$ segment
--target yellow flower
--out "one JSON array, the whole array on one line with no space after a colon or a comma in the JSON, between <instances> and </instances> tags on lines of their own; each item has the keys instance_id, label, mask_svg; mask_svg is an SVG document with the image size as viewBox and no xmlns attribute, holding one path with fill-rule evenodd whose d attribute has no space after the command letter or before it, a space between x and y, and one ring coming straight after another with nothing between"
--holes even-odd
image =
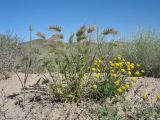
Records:
<instances>
[{"instance_id":1,"label":"yellow flower","mask_svg":"<svg viewBox=\"0 0 160 120\"><path fill-rule=\"evenodd\" d=\"M130 79L133 81L137 80L133 77Z\"/></svg>"},{"instance_id":2,"label":"yellow flower","mask_svg":"<svg viewBox=\"0 0 160 120\"><path fill-rule=\"evenodd\" d=\"M119 93L122 93L123 91L120 87L118 90Z\"/></svg>"},{"instance_id":3,"label":"yellow flower","mask_svg":"<svg viewBox=\"0 0 160 120\"><path fill-rule=\"evenodd\" d=\"M134 69L134 66L132 65L129 67L132 69Z\"/></svg>"},{"instance_id":4,"label":"yellow flower","mask_svg":"<svg viewBox=\"0 0 160 120\"><path fill-rule=\"evenodd\" d=\"M117 57L121 57L120 53L119 55L118 53Z\"/></svg>"},{"instance_id":5,"label":"yellow flower","mask_svg":"<svg viewBox=\"0 0 160 120\"><path fill-rule=\"evenodd\" d=\"M131 73L132 72L128 71L128 75L131 75Z\"/></svg>"},{"instance_id":6,"label":"yellow flower","mask_svg":"<svg viewBox=\"0 0 160 120\"><path fill-rule=\"evenodd\" d=\"M140 64L137 64L137 67L140 67Z\"/></svg>"},{"instance_id":7,"label":"yellow flower","mask_svg":"<svg viewBox=\"0 0 160 120\"><path fill-rule=\"evenodd\" d=\"M136 71L134 74L138 76L140 74L139 71Z\"/></svg>"},{"instance_id":8,"label":"yellow flower","mask_svg":"<svg viewBox=\"0 0 160 120\"><path fill-rule=\"evenodd\" d=\"M96 68L93 68L91 69L93 73L94 72L96 71Z\"/></svg>"},{"instance_id":9,"label":"yellow flower","mask_svg":"<svg viewBox=\"0 0 160 120\"><path fill-rule=\"evenodd\" d=\"M109 64L112 64L112 61L109 61Z\"/></svg>"},{"instance_id":10,"label":"yellow flower","mask_svg":"<svg viewBox=\"0 0 160 120\"><path fill-rule=\"evenodd\" d=\"M143 73L146 71L142 70L140 71Z\"/></svg>"},{"instance_id":11,"label":"yellow flower","mask_svg":"<svg viewBox=\"0 0 160 120\"><path fill-rule=\"evenodd\" d=\"M113 73L116 71L112 70L110 71Z\"/></svg>"},{"instance_id":12,"label":"yellow flower","mask_svg":"<svg viewBox=\"0 0 160 120\"><path fill-rule=\"evenodd\" d=\"M128 66L127 70L130 71L131 70Z\"/></svg>"},{"instance_id":13,"label":"yellow flower","mask_svg":"<svg viewBox=\"0 0 160 120\"><path fill-rule=\"evenodd\" d=\"M103 62L101 60L97 60L99 61L97 62L101 64Z\"/></svg>"},{"instance_id":14,"label":"yellow flower","mask_svg":"<svg viewBox=\"0 0 160 120\"><path fill-rule=\"evenodd\" d=\"M126 65L130 65L130 62L126 62Z\"/></svg>"},{"instance_id":15,"label":"yellow flower","mask_svg":"<svg viewBox=\"0 0 160 120\"><path fill-rule=\"evenodd\" d=\"M124 73L126 72L125 69L121 69L121 72Z\"/></svg>"},{"instance_id":16,"label":"yellow flower","mask_svg":"<svg viewBox=\"0 0 160 120\"><path fill-rule=\"evenodd\" d=\"M118 63L115 64L117 68L118 67L121 65Z\"/></svg>"},{"instance_id":17,"label":"yellow flower","mask_svg":"<svg viewBox=\"0 0 160 120\"><path fill-rule=\"evenodd\" d=\"M142 96L143 99L147 99L148 97L148 93L144 93Z\"/></svg>"},{"instance_id":18,"label":"yellow flower","mask_svg":"<svg viewBox=\"0 0 160 120\"><path fill-rule=\"evenodd\" d=\"M119 56L116 58L119 60L121 60L121 57Z\"/></svg>"},{"instance_id":19,"label":"yellow flower","mask_svg":"<svg viewBox=\"0 0 160 120\"><path fill-rule=\"evenodd\" d=\"M125 59L122 59L122 61L125 61Z\"/></svg>"},{"instance_id":20,"label":"yellow flower","mask_svg":"<svg viewBox=\"0 0 160 120\"><path fill-rule=\"evenodd\" d=\"M123 64L123 62L119 62L119 66L122 66Z\"/></svg>"},{"instance_id":21,"label":"yellow flower","mask_svg":"<svg viewBox=\"0 0 160 120\"><path fill-rule=\"evenodd\" d=\"M117 97L119 95L116 94L113 96Z\"/></svg>"},{"instance_id":22,"label":"yellow flower","mask_svg":"<svg viewBox=\"0 0 160 120\"><path fill-rule=\"evenodd\" d=\"M92 87L93 90L97 90L97 85L95 84L93 84Z\"/></svg>"},{"instance_id":23,"label":"yellow flower","mask_svg":"<svg viewBox=\"0 0 160 120\"><path fill-rule=\"evenodd\" d=\"M115 74L111 73L110 75L111 77L115 77L116 79L117 75L118 74L113 73Z\"/></svg>"},{"instance_id":24,"label":"yellow flower","mask_svg":"<svg viewBox=\"0 0 160 120\"><path fill-rule=\"evenodd\" d=\"M124 85L127 90L129 88L129 84L126 84Z\"/></svg>"},{"instance_id":25,"label":"yellow flower","mask_svg":"<svg viewBox=\"0 0 160 120\"><path fill-rule=\"evenodd\" d=\"M112 76L116 78L117 76L117 74L112 74Z\"/></svg>"},{"instance_id":26,"label":"yellow flower","mask_svg":"<svg viewBox=\"0 0 160 120\"><path fill-rule=\"evenodd\" d=\"M160 100L160 95L157 95L156 98L158 100Z\"/></svg>"},{"instance_id":27,"label":"yellow flower","mask_svg":"<svg viewBox=\"0 0 160 120\"><path fill-rule=\"evenodd\" d=\"M95 74L95 76L94 77L98 79L100 76L100 74Z\"/></svg>"},{"instance_id":28,"label":"yellow flower","mask_svg":"<svg viewBox=\"0 0 160 120\"><path fill-rule=\"evenodd\" d=\"M112 62L112 64L109 65L113 67L115 66Z\"/></svg>"},{"instance_id":29,"label":"yellow flower","mask_svg":"<svg viewBox=\"0 0 160 120\"><path fill-rule=\"evenodd\" d=\"M113 83L117 86L120 84L120 81L118 80Z\"/></svg>"},{"instance_id":30,"label":"yellow flower","mask_svg":"<svg viewBox=\"0 0 160 120\"><path fill-rule=\"evenodd\" d=\"M97 66L99 64L96 62L94 62L94 65Z\"/></svg>"},{"instance_id":31,"label":"yellow flower","mask_svg":"<svg viewBox=\"0 0 160 120\"><path fill-rule=\"evenodd\" d=\"M121 89L125 90L126 89L125 86L122 86Z\"/></svg>"}]
</instances>

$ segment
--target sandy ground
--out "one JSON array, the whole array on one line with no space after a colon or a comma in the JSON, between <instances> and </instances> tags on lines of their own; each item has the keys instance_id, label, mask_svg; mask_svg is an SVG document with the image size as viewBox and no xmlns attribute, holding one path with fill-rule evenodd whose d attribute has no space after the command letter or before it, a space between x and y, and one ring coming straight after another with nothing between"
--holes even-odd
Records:
<instances>
[{"instance_id":1,"label":"sandy ground","mask_svg":"<svg viewBox=\"0 0 160 120\"><path fill-rule=\"evenodd\" d=\"M0 120L4 119L11 120L88 120L99 119L95 117L93 119L90 113L85 109L93 103L70 103L72 104L67 103L63 103L51 102L47 94L43 94L39 88L38 86L36 89L35 85L33 88L33 85L37 83L37 82L41 76L37 76L36 74L31 74L33 75L30 75L27 81L27 85L26 94L25 99L26 97L25 106L25 107L22 106L24 101L22 101L24 96L24 95L21 89L22 88L17 76L15 75L14 75L10 78L6 80L0 80L0 107ZM7 96L14 95L18 94L20 94L14 97L7 98ZM19 73L19 75L23 80L24 74L20 73ZM92 104L93 110L96 105L96 104L93 106ZM41 88L43 88L43 85L41 85Z\"/></svg>"},{"instance_id":2,"label":"sandy ground","mask_svg":"<svg viewBox=\"0 0 160 120\"><path fill-rule=\"evenodd\" d=\"M26 96L25 107L23 107L23 103L24 103L23 99L24 95L21 89L22 88L20 83L16 75L14 75L10 78L6 80L0 80L0 120L6 119L9 120L25 120L23 119L30 120L95 120L93 119L98 120L98 116L92 116L92 111L95 111L97 105L96 103L82 102L77 104L77 103L68 104L66 103L60 103L52 102L48 100L49 98L47 94L43 94L44 91L40 93L41 89L43 89L43 84L41 88L34 86L38 80L41 76L37 76L36 74L31 74L28 79L27 82ZM140 78L136 83L135 87L127 93L126 98L136 104L144 93L149 93L149 99L150 103L154 103L155 101L155 96L160 93L160 79L152 78ZM24 74L20 73L19 73L20 76L23 80ZM14 97L9 95L15 95ZM11 97L6 97L9 96Z\"/></svg>"}]
</instances>

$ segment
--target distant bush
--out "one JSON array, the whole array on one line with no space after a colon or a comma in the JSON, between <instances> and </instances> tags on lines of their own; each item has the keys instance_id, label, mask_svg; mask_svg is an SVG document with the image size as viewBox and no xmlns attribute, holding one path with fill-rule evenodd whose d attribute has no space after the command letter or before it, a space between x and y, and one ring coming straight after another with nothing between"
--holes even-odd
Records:
<instances>
[{"instance_id":1,"label":"distant bush","mask_svg":"<svg viewBox=\"0 0 160 120\"><path fill-rule=\"evenodd\" d=\"M5 71L10 71L13 67L17 56L21 55L22 53L22 51L20 45L20 39L19 37L8 34L6 35L1 34L0 37L0 74L4 74Z\"/></svg>"},{"instance_id":2,"label":"distant bush","mask_svg":"<svg viewBox=\"0 0 160 120\"><path fill-rule=\"evenodd\" d=\"M133 41L128 42L128 41L124 44L124 48L123 53L124 57L130 60L135 62L140 63L145 70L146 72L146 76L159 77L160 77L160 37L155 32L151 30L152 31L141 31L136 34L136 37L131 40Z\"/></svg>"}]
</instances>

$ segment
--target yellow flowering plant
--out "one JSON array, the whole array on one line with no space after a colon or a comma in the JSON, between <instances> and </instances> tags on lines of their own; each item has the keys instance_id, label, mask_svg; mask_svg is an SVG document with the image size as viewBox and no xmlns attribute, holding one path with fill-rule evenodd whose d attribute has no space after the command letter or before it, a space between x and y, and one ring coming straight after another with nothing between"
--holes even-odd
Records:
<instances>
[{"instance_id":1,"label":"yellow flowering plant","mask_svg":"<svg viewBox=\"0 0 160 120\"><path fill-rule=\"evenodd\" d=\"M93 73L93 77L94 81L96 81L96 89L97 94L100 98L104 98L111 97L123 94L128 91L128 90L136 80L136 77L141 77L144 72L143 68L142 70L140 64L135 64L130 61L125 60L119 53L115 58L108 60L110 61L98 59L97 58L93 61L93 65L91 66L91 70ZM129 77L130 79L128 80L127 78ZM92 88L93 90L93 85Z\"/></svg>"}]
</instances>

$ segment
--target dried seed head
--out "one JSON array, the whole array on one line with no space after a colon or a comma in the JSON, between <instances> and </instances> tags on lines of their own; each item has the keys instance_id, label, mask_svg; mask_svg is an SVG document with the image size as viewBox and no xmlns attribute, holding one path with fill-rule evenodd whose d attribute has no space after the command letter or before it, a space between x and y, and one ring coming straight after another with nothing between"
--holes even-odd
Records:
<instances>
[{"instance_id":1,"label":"dried seed head","mask_svg":"<svg viewBox=\"0 0 160 120\"><path fill-rule=\"evenodd\" d=\"M77 36L82 36L84 33L85 35L85 33L87 29L85 25L84 25L77 31L76 36L79 37Z\"/></svg>"},{"instance_id":2,"label":"dried seed head","mask_svg":"<svg viewBox=\"0 0 160 120\"><path fill-rule=\"evenodd\" d=\"M45 39L45 34L40 32L37 32L36 35L41 38L44 39Z\"/></svg>"},{"instance_id":3,"label":"dried seed head","mask_svg":"<svg viewBox=\"0 0 160 120\"><path fill-rule=\"evenodd\" d=\"M88 38L84 35L82 35L77 37L77 42L79 42Z\"/></svg>"},{"instance_id":4,"label":"dried seed head","mask_svg":"<svg viewBox=\"0 0 160 120\"><path fill-rule=\"evenodd\" d=\"M110 29L106 29L103 31L103 35L114 34L112 35L117 35L118 33L118 31L112 28Z\"/></svg>"},{"instance_id":5,"label":"dried seed head","mask_svg":"<svg viewBox=\"0 0 160 120\"><path fill-rule=\"evenodd\" d=\"M48 41L59 41L59 40L64 38L65 37L61 34L54 34L53 36L48 39Z\"/></svg>"},{"instance_id":6,"label":"dried seed head","mask_svg":"<svg viewBox=\"0 0 160 120\"><path fill-rule=\"evenodd\" d=\"M91 33L95 31L96 29L94 25L90 25L87 30L88 33Z\"/></svg>"},{"instance_id":7,"label":"dried seed head","mask_svg":"<svg viewBox=\"0 0 160 120\"><path fill-rule=\"evenodd\" d=\"M49 26L48 29L50 30L54 30L58 32L61 32L61 27L59 26Z\"/></svg>"}]
</instances>

